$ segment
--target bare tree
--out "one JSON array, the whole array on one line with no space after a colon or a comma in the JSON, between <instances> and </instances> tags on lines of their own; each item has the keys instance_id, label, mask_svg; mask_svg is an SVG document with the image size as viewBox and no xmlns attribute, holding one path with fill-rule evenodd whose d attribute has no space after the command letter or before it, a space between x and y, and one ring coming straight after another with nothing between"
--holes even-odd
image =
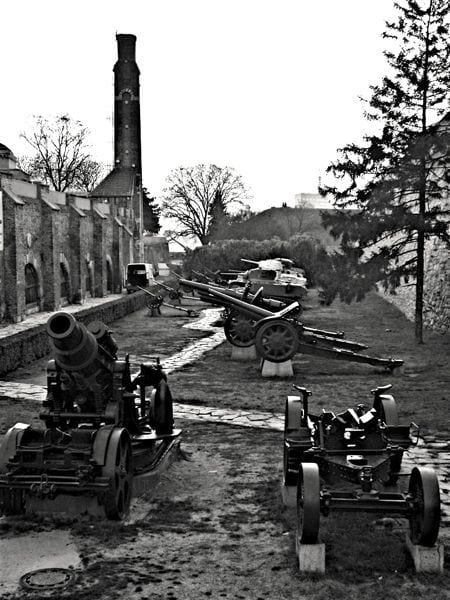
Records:
<instances>
[{"instance_id":1,"label":"bare tree","mask_svg":"<svg viewBox=\"0 0 450 600\"><path fill-rule=\"evenodd\" d=\"M173 219L177 222L177 238L198 238L203 245L209 244L211 236L211 223L219 205L222 213L227 212L233 205L239 206L248 196L240 175L236 174L233 169L226 167L222 168L215 165L208 165L200 164L193 167L180 167L172 171L167 178L161 209L162 216Z\"/></svg>"},{"instance_id":2,"label":"bare tree","mask_svg":"<svg viewBox=\"0 0 450 600\"><path fill-rule=\"evenodd\" d=\"M103 178L105 174L106 169L104 165L90 158L89 158L82 163L77 171L73 184L71 186L72 189L81 191L90 192L94 189Z\"/></svg>"},{"instance_id":3,"label":"bare tree","mask_svg":"<svg viewBox=\"0 0 450 600\"><path fill-rule=\"evenodd\" d=\"M35 150L36 154L21 161L21 166L33 176L39 177L57 191L65 191L70 188L89 191L95 186L101 173L102 167L93 160L88 150L87 138L90 131L79 122L66 115L49 119L42 116L34 116L34 128L29 133L24 131L21 135L31 146Z\"/></svg>"}]
</instances>

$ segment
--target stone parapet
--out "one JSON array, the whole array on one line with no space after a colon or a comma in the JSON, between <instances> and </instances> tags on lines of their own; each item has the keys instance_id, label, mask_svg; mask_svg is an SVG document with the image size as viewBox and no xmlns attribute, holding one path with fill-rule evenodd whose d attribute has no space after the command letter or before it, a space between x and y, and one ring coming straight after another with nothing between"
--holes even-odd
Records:
<instances>
[{"instance_id":1,"label":"stone parapet","mask_svg":"<svg viewBox=\"0 0 450 600\"><path fill-rule=\"evenodd\" d=\"M12 371L17 368L28 364L49 354L50 350L49 340L46 330L46 323L52 312L41 313L29 317L26 321L0 329L0 376ZM84 305L71 305L64 307L64 311L74 314L78 320L86 324L94 320L99 320L107 324L121 318L130 313L145 307L147 300L147 295L143 292L123 296L118 296L100 299L92 299Z\"/></svg>"}]
</instances>

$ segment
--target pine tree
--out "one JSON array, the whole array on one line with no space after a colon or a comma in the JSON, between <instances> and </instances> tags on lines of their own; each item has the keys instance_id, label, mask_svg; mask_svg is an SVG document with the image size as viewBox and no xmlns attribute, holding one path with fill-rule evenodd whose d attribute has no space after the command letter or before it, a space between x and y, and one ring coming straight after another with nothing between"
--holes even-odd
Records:
<instances>
[{"instance_id":1,"label":"pine tree","mask_svg":"<svg viewBox=\"0 0 450 600\"><path fill-rule=\"evenodd\" d=\"M142 191L143 193L143 226L145 231L151 233L157 234L160 230L161 226L159 221L160 217L160 209L155 203L157 198L149 196L148 190L144 187Z\"/></svg>"},{"instance_id":2,"label":"pine tree","mask_svg":"<svg viewBox=\"0 0 450 600\"><path fill-rule=\"evenodd\" d=\"M324 224L336 238L341 238L341 258L356 285L345 285L340 292L341 299L349 301L362 296L378 282L382 282L386 290L394 291L399 285L412 280L416 288L415 309L415 335L418 342L423 343L424 248L427 240L436 237L450 244L448 225L450 210L445 202L450 176L448 160L450 145L450 113L444 116L450 95L450 73L449 0L406 0L394 4L397 11L396 20L387 23L383 36L394 48L385 50L388 70L380 85L372 86L365 116L375 132L365 136L361 144L350 144L339 150L339 160L329 166L327 172L334 176L334 183L320 188L322 194L333 194L337 211L323 215Z\"/></svg>"}]
</instances>

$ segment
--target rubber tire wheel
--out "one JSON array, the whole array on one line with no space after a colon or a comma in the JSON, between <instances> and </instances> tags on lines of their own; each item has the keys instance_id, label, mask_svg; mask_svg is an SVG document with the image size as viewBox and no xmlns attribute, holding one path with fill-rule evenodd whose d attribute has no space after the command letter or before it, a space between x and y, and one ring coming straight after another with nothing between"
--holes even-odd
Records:
<instances>
[{"instance_id":1,"label":"rubber tire wheel","mask_svg":"<svg viewBox=\"0 0 450 600\"><path fill-rule=\"evenodd\" d=\"M316 463L300 463L297 486L297 539L300 544L313 544L317 542L319 533L320 521L320 481L319 468Z\"/></svg>"},{"instance_id":2,"label":"rubber tire wheel","mask_svg":"<svg viewBox=\"0 0 450 600\"><path fill-rule=\"evenodd\" d=\"M396 403L394 398L390 397L388 398L380 398L374 403L374 407L377 411L379 419L387 426L395 426L399 425L399 420L397 408Z\"/></svg>"},{"instance_id":3,"label":"rubber tire wheel","mask_svg":"<svg viewBox=\"0 0 450 600\"><path fill-rule=\"evenodd\" d=\"M152 411L151 420L153 426L157 434L172 434L174 421L173 416L173 401L169 386L163 378L157 386L153 399L151 410Z\"/></svg>"},{"instance_id":4,"label":"rubber tire wheel","mask_svg":"<svg viewBox=\"0 0 450 600\"><path fill-rule=\"evenodd\" d=\"M434 545L438 537L440 522L440 495L438 479L433 469L426 467L414 467L411 473L409 484L409 493L413 498L416 510L409 518L410 528L410 536L412 543L430 547Z\"/></svg>"},{"instance_id":5,"label":"rubber tire wheel","mask_svg":"<svg viewBox=\"0 0 450 600\"><path fill-rule=\"evenodd\" d=\"M296 329L291 323L282 319L273 319L262 324L257 330L255 336L255 345L258 354L268 361L275 363L280 363L291 359L297 352L299 343L298 336Z\"/></svg>"},{"instance_id":6,"label":"rubber tire wheel","mask_svg":"<svg viewBox=\"0 0 450 600\"><path fill-rule=\"evenodd\" d=\"M131 444L128 433L124 430L120 429L114 429L110 437L107 449L105 465L102 472L102 475L109 478L109 487L104 496L104 509L106 517L113 520L121 520L128 515L132 492L132 479L133 475L132 462L132 453Z\"/></svg>"},{"instance_id":7,"label":"rubber tire wheel","mask_svg":"<svg viewBox=\"0 0 450 600\"><path fill-rule=\"evenodd\" d=\"M224 323L224 332L227 340L233 345L239 347L251 347L254 343L254 320L248 318L236 311L231 311L227 316Z\"/></svg>"}]
</instances>

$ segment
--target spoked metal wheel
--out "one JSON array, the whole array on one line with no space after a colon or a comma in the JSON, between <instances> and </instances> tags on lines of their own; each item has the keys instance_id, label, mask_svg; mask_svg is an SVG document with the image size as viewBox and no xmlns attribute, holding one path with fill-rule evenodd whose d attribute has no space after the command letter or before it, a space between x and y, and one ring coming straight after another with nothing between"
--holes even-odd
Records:
<instances>
[{"instance_id":1,"label":"spoked metal wheel","mask_svg":"<svg viewBox=\"0 0 450 600\"><path fill-rule=\"evenodd\" d=\"M409 519L410 527L410 535L412 543L432 547L437 539L439 531L440 519L440 496L438 480L436 475L433 469L426 467L414 467L411 473L409 484L409 493L413 497L414 509Z\"/></svg>"},{"instance_id":2,"label":"spoked metal wheel","mask_svg":"<svg viewBox=\"0 0 450 600\"><path fill-rule=\"evenodd\" d=\"M236 311L231 311L227 316L224 323L224 332L227 339L232 345L239 347L248 347L254 344L254 320L247 317Z\"/></svg>"},{"instance_id":3,"label":"spoked metal wheel","mask_svg":"<svg viewBox=\"0 0 450 600\"><path fill-rule=\"evenodd\" d=\"M128 513L131 498L132 484L132 454L130 438L127 432L122 429L114 429L111 435L108 445L105 465L101 474L109 479L109 487L104 496L104 508L106 517L110 519L119 520L123 519Z\"/></svg>"},{"instance_id":4,"label":"spoked metal wheel","mask_svg":"<svg viewBox=\"0 0 450 600\"><path fill-rule=\"evenodd\" d=\"M319 468L317 464L313 463L301 463L299 470L297 488L297 542L304 544L313 544L317 542L318 538L320 522L320 483Z\"/></svg>"},{"instance_id":5,"label":"spoked metal wheel","mask_svg":"<svg viewBox=\"0 0 450 600\"><path fill-rule=\"evenodd\" d=\"M296 354L298 347L298 335L294 326L290 323L282 319L274 319L262 324L257 330L255 337L255 343L256 349L260 356L269 361L276 363L284 362L292 358Z\"/></svg>"}]
</instances>

